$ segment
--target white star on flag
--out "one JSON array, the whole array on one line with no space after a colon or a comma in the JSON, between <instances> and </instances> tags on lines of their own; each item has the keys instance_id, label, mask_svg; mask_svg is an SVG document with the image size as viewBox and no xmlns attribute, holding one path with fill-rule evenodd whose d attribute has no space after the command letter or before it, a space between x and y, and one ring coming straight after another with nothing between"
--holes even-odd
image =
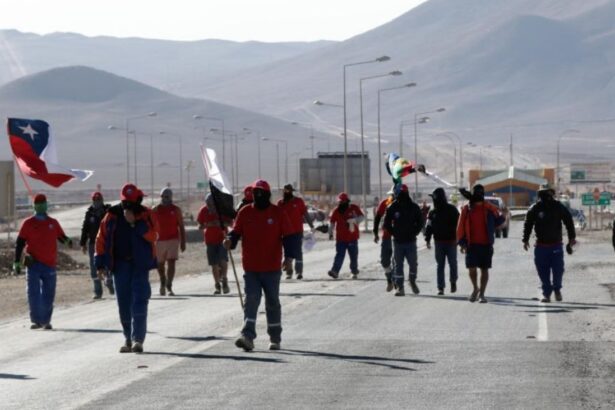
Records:
<instances>
[{"instance_id":1,"label":"white star on flag","mask_svg":"<svg viewBox=\"0 0 615 410\"><path fill-rule=\"evenodd\" d=\"M23 134L29 135L32 140L36 139L33 137L38 134L38 132L31 127L31 124L28 124L27 127L18 127L22 130Z\"/></svg>"}]
</instances>

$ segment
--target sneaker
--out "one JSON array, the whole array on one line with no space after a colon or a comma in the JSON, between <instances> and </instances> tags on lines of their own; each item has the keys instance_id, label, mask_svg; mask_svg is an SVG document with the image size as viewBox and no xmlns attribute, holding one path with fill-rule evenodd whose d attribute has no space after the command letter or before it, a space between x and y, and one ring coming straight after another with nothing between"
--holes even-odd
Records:
<instances>
[{"instance_id":1,"label":"sneaker","mask_svg":"<svg viewBox=\"0 0 615 410\"><path fill-rule=\"evenodd\" d=\"M561 291L557 290L554 291L555 296L555 300L559 302L563 300L562 296Z\"/></svg>"},{"instance_id":2,"label":"sneaker","mask_svg":"<svg viewBox=\"0 0 615 410\"><path fill-rule=\"evenodd\" d=\"M245 352L252 351L254 348L254 344L252 340L247 337L242 335L237 340L236 338L235 345L240 348L242 348Z\"/></svg>"},{"instance_id":3,"label":"sneaker","mask_svg":"<svg viewBox=\"0 0 615 410\"><path fill-rule=\"evenodd\" d=\"M165 285L161 285L159 291L160 296L165 296L166 294L166 290L164 286Z\"/></svg>"},{"instance_id":4,"label":"sneaker","mask_svg":"<svg viewBox=\"0 0 615 410\"><path fill-rule=\"evenodd\" d=\"M32 323L30 327L31 330L34 330L42 328L42 326L40 324L36 323Z\"/></svg>"},{"instance_id":5,"label":"sneaker","mask_svg":"<svg viewBox=\"0 0 615 410\"><path fill-rule=\"evenodd\" d=\"M444 290L443 288L439 288L438 291L437 295L444 295Z\"/></svg>"},{"instance_id":6,"label":"sneaker","mask_svg":"<svg viewBox=\"0 0 615 410\"><path fill-rule=\"evenodd\" d=\"M357 273L353 273L351 277L354 281L356 279L358 278L358 274Z\"/></svg>"},{"instance_id":7,"label":"sneaker","mask_svg":"<svg viewBox=\"0 0 615 410\"><path fill-rule=\"evenodd\" d=\"M230 293L230 289L227 281L223 281L222 286L222 291L225 295L226 294Z\"/></svg>"},{"instance_id":8,"label":"sneaker","mask_svg":"<svg viewBox=\"0 0 615 410\"><path fill-rule=\"evenodd\" d=\"M53 328L51 324L49 322L47 325L46 323L43 327L44 330L52 330Z\"/></svg>"},{"instance_id":9,"label":"sneaker","mask_svg":"<svg viewBox=\"0 0 615 410\"><path fill-rule=\"evenodd\" d=\"M404 288L398 288L394 295L397 296L405 296L405 292Z\"/></svg>"},{"instance_id":10,"label":"sneaker","mask_svg":"<svg viewBox=\"0 0 615 410\"><path fill-rule=\"evenodd\" d=\"M141 342L135 342L132 347L131 351L134 353L143 353L143 343Z\"/></svg>"},{"instance_id":11,"label":"sneaker","mask_svg":"<svg viewBox=\"0 0 615 410\"><path fill-rule=\"evenodd\" d=\"M472 293L469 298L469 301L473 303L474 301L475 303L478 297L479 291L478 289L477 289L475 289Z\"/></svg>"},{"instance_id":12,"label":"sneaker","mask_svg":"<svg viewBox=\"0 0 615 410\"><path fill-rule=\"evenodd\" d=\"M303 277L302 273L297 273L296 278L298 280L302 280L303 278Z\"/></svg>"},{"instance_id":13,"label":"sneaker","mask_svg":"<svg viewBox=\"0 0 615 410\"><path fill-rule=\"evenodd\" d=\"M124 345L122 345L119 351L121 353L128 353L132 352L132 345L131 341L126 341Z\"/></svg>"},{"instance_id":14,"label":"sneaker","mask_svg":"<svg viewBox=\"0 0 615 410\"><path fill-rule=\"evenodd\" d=\"M279 342L270 342L269 346L269 350L280 350L281 347Z\"/></svg>"},{"instance_id":15,"label":"sneaker","mask_svg":"<svg viewBox=\"0 0 615 410\"><path fill-rule=\"evenodd\" d=\"M394 288L394 285L392 281L388 281L387 284L386 290L387 292L391 292Z\"/></svg>"},{"instance_id":16,"label":"sneaker","mask_svg":"<svg viewBox=\"0 0 615 410\"><path fill-rule=\"evenodd\" d=\"M480 295L479 298L479 303L488 303L488 302L487 298L483 295Z\"/></svg>"},{"instance_id":17,"label":"sneaker","mask_svg":"<svg viewBox=\"0 0 615 410\"><path fill-rule=\"evenodd\" d=\"M287 273L286 278L288 280L292 279L292 273Z\"/></svg>"},{"instance_id":18,"label":"sneaker","mask_svg":"<svg viewBox=\"0 0 615 410\"><path fill-rule=\"evenodd\" d=\"M450 292L452 293L456 293L457 289L457 287L456 282L451 282L450 287Z\"/></svg>"},{"instance_id":19,"label":"sneaker","mask_svg":"<svg viewBox=\"0 0 615 410\"><path fill-rule=\"evenodd\" d=\"M421 292L420 291L416 283L416 280L412 280L411 278L410 283L410 285L413 293L416 295L417 295Z\"/></svg>"},{"instance_id":20,"label":"sneaker","mask_svg":"<svg viewBox=\"0 0 615 410\"><path fill-rule=\"evenodd\" d=\"M216 283L215 286L215 288L214 295L218 295L221 294L221 287L220 283Z\"/></svg>"},{"instance_id":21,"label":"sneaker","mask_svg":"<svg viewBox=\"0 0 615 410\"><path fill-rule=\"evenodd\" d=\"M102 295L94 294L92 297L93 300L98 300L102 299Z\"/></svg>"},{"instance_id":22,"label":"sneaker","mask_svg":"<svg viewBox=\"0 0 615 410\"><path fill-rule=\"evenodd\" d=\"M168 296L175 296L174 291L173 293L172 287L167 287L167 292Z\"/></svg>"},{"instance_id":23,"label":"sneaker","mask_svg":"<svg viewBox=\"0 0 615 410\"><path fill-rule=\"evenodd\" d=\"M113 295L115 294L113 282L111 282L111 281L107 283L106 286L108 290L109 295Z\"/></svg>"},{"instance_id":24,"label":"sneaker","mask_svg":"<svg viewBox=\"0 0 615 410\"><path fill-rule=\"evenodd\" d=\"M339 275L338 273L333 271L334 270L330 270L329 272L328 270L328 274L331 278L335 279L338 279Z\"/></svg>"},{"instance_id":25,"label":"sneaker","mask_svg":"<svg viewBox=\"0 0 615 410\"><path fill-rule=\"evenodd\" d=\"M543 296L543 298L539 301L542 303L549 303L551 302L550 297Z\"/></svg>"}]
</instances>

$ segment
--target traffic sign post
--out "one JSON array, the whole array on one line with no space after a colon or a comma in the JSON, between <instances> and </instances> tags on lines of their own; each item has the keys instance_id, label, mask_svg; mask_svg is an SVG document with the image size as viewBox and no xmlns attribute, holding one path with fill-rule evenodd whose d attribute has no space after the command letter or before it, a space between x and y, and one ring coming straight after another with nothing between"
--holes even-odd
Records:
<instances>
[{"instance_id":1,"label":"traffic sign post","mask_svg":"<svg viewBox=\"0 0 615 410\"><path fill-rule=\"evenodd\" d=\"M609 206L611 203L611 194L608 192L603 192L597 197L592 193L585 193L581 195L582 203L583 206Z\"/></svg>"}]
</instances>

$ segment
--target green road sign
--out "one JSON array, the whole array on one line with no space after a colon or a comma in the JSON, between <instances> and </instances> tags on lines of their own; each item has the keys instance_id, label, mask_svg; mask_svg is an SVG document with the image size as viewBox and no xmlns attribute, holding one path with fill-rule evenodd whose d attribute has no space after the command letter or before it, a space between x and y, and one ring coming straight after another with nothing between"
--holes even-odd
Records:
<instances>
[{"instance_id":1,"label":"green road sign","mask_svg":"<svg viewBox=\"0 0 615 410\"><path fill-rule=\"evenodd\" d=\"M585 181L586 177L586 174L584 170L573 170L572 169L570 178L571 182L578 181Z\"/></svg>"},{"instance_id":2,"label":"green road sign","mask_svg":"<svg viewBox=\"0 0 615 410\"><path fill-rule=\"evenodd\" d=\"M597 201L594 197L594 194L590 193L586 193L582 194L582 205L587 206L606 206L610 205L611 201L611 194L608 192L602 192L599 199Z\"/></svg>"},{"instance_id":3,"label":"green road sign","mask_svg":"<svg viewBox=\"0 0 615 410\"><path fill-rule=\"evenodd\" d=\"M205 189L207 185L207 183L202 181L198 182L197 181L196 188L199 189Z\"/></svg>"}]
</instances>

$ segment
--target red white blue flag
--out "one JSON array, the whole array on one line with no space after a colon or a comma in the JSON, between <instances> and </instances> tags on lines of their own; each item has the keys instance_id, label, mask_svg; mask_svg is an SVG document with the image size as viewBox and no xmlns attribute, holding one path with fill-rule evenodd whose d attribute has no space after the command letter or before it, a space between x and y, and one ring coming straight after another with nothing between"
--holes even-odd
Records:
<instances>
[{"instance_id":1,"label":"red white blue flag","mask_svg":"<svg viewBox=\"0 0 615 410\"><path fill-rule=\"evenodd\" d=\"M22 173L31 177L46 183L54 187L58 187L65 183L74 179L84 181L92 175L94 171L67 168L60 166L58 162L56 148L47 122L39 120L8 118L7 125L7 130L11 147L18 165Z\"/></svg>"}]
</instances>

